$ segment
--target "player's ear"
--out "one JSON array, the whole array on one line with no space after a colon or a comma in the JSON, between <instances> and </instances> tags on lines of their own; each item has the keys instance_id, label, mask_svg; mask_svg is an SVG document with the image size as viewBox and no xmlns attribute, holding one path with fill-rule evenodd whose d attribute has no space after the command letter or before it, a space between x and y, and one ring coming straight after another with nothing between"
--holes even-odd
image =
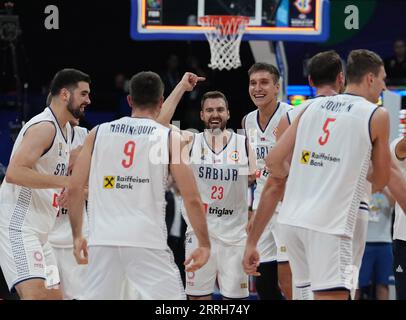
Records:
<instances>
[{"instance_id":1,"label":"player's ear","mask_svg":"<svg viewBox=\"0 0 406 320\"><path fill-rule=\"evenodd\" d=\"M204 119L203 114L203 110L201 110L200 113L200 118L203 122Z\"/></svg>"},{"instance_id":2,"label":"player's ear","mask_svg":"<svg viewBox=\"0 0 406 320\"><path fill-rule=\"evenodd\" d=\"M366 76L367 81L368 85L372 85L375 79L374 80L375 76L372 72L369 72Z\"/></svg>"},{"instance_id":3,"label":"player's ear","mask_svg":"<svg viewBox=\"0 0 406 320\"><path fill-rule=\"evenodd\" d=\"M127 100L128 104L132 109L133 105L132 99L131 95L127 95Z\"/></svg>"},{"instance_id":4,"label":"player's ear","mask_svg":"<svg viewBox=\"0 0 406 320\"><path fill-rule=\"evenodd\" d=\"M62 101L68 101L70 97L70 91L66 88L62 88L60 91L60 97Z\"/></svg>"},{"instance_id":5,"label":"player's ear","mask_svg":"<svg viewBox=\"0 0 406 320\"><path fill-rule=\"evenodd\" d=\"M313 87L314 87L314 83L310 75L308 75L308 81L310 86Z\"/></svg>"}]
</instances>

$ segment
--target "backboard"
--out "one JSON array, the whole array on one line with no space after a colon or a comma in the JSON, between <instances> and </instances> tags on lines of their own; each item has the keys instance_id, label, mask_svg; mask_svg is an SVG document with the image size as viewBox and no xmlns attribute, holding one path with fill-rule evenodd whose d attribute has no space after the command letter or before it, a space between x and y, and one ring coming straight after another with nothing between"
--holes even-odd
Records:
<instances>
[{"instance_id":1,"label":"backboard","mask_svg":"<svg viewBox=\"0 0 406 320\"><path fill-rule=\"evenodd\" d=\"M329 33L329 0L131 0L131 37L135 40L206 40L203 31L203 27L198 24L198 18L205 15L244 15L250 17L250 22L242 40L256 40L309 41L314 42L327 40Z\"/></svg>"}]
</instances>

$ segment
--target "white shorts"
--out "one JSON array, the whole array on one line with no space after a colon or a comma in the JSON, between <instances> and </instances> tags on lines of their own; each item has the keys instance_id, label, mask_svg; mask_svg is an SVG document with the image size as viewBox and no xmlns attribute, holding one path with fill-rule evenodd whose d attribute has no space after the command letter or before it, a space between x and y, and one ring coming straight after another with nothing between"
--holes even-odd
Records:
<instances>
[{"instance_id":1,"label":"white shorts","mask_svg":"<svg viewBox=\"0 0 406 320\"><path fill-rule=\"evenodd\" d=\"M83 294L84 283L86 278L87 265L80 265L77 263L73 253L73 248L61 248L53 247L53 252L54 252L58 267L61 281L61 287L63 294L64 299L70 300L77 299Z\"/></svg>"},{"instance_id":2,"label":"white shorts","mask_svg":"<svg viewBox=\"0 0 406 320\"><path fill-rule=\"evenodd\" d=\"M276 255L276 259L278 263L290 262L289 261L287 250L287 246L283 240L283 236L280 236L280 232L281 233L279 224L276 219L274 223L273 235L275 242L277 252Z\"/></svg>"},{"instance_id":3,"label":"white shorts","mask_svg":"<svg viewBox=\"0 0 406 320\"><path fill-rule=\"evenodd\" d=\"M298 287L305 287L311 284L312 291L318 291L339 288L353 289L356 282L356 275L354 271L355 267L353 263L352 239L347 237L328 234L298 227L281 224L280 227L285 242L289 250L290 265L292 272L292 281Z\"/></svg>"},{"instance_id":4,"label":"white shorts","mask_svg":"<svg viewBox=\"0 0 406 320\"><path fill-rule=\"evenodd\" d=\"M124 287L129 280L135 290L134 294L127 293L127 296L136 296L138 293L143 299L150 300L185 300L186 298L179 270L174 261L173 255L169 248L164 250L135 247L109 246L89 246L89 260L84 292L81 298L92 300L115 300L123 298Z\"/></svg>"},{"instance_id":5,"label":"white shorts","mask_svg":"<svg viewBox=\"0 0 406 320\"><path fill-rule=\"evenodd\" d=\"M353 240L353 254L354 264L359 270L362 263L362 259L364 254L367 236L369 216L369 212L366 210L360 209L358 213L354 231Z\"/></svg>"},{"instance_id":6,"label":"white shorts","mask_svg":"<svg viewBox=\"0 0 406 320\"><path fill-rule=\"evenodd\" d=\"M242 262L245 246L228 245L221 242L216 239L210 238L211 246L211 254L207 263L200 269L195 272L186 273L186 293L191 296L203 296L210 295L214 292L216 279L217 279L221 295L226 298L235 299L241 299L249 297L248 281L248 277L245 273L242 266ZM193 250L197 248L198 242L196 236L192 233L188 233L185 240L186 246L186 258L190 255Z\"/></svg>"},{"instance_id":7,"label":"white shorts","mask_svg":"<svg viewBox=\"0 0 406 320\"><path fill-rule=\"evenodd\" d=\"M59 285L59 278L57 264L51 247L48 242L42 243L39 236L35 233L30 231L14 232L8 228L0 226L0 265L9 289L13 290L17 284L30 279L44 279L44 284L46 288L54 287Z\"/></svg>"},{"instance_id":8,"label":"white shorts","mask_svg":"<svg viewBox=\"0 0 406 320\"><path fill-rule=\"evenodd\" d=\"M356 278L356 285L351 292L351 298L354 299L355 297L355 289L359 288L358 284L359 274L365 249L366 242L368 229L369 214L368 210L360 209L357 216L354 232L353 239L353 256L354 272L357 272L358 276Z\"/></svg>"}]
</instances>

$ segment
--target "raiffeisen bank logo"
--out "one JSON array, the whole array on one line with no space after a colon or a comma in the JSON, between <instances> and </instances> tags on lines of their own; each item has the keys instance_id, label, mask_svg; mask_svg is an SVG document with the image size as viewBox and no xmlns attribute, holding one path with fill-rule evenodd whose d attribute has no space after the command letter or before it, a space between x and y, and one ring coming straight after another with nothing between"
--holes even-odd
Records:
<instances>
[{"instance_id":1,"label":"raiffeisen bank logo","mask_svg":"<svg viewBox=\"0 0 406 320\"><path fill-rule=\"evenodd\" d=\"M144 178L129 176L104 176L103 179L103 188L106 189L124 189L133 190L135 184L141 184L150 183L150 179L148 178Z\"/></svg>"}]
</instances>

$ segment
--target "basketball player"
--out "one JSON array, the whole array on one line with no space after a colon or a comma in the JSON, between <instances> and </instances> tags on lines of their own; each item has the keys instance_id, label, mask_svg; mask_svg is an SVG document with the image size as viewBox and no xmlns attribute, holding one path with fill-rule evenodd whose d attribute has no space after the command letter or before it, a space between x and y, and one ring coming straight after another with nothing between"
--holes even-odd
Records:
<instances>
[{"instance_id":1,"label":"basketball player","mask_svg":"<svg viewBox=\"0 0 406 320\"><path fill-rule=\"evenodd\" d=\"M316 97L331 96L343 92L344 88L345 80L340 56L334 51L327 51L316 54L310 61L309 66L309 75L308 77L309 85L316 89ZM304 288L292 288L291 270L290 269L286 245L279 238L277 250L278 258L278 277L280 286L282 291L287 298L301 299L305 297L312 297L311 291ZM277 141L293 120L296 115L310 103L315 99L310 99L298 107L288 110L281 118L276 130L277 131ZM278 230L279 225L276 220L274 229ZM273 201L268 197L263 197L268 201ZM267 211L268 216L273 211ZM258 221L260 226L262 221ZM362 260L362 253L360 258ZM271 187L269 184L267 187Z\"/></svg>"},{"instance_id":2,"label":"basketball player","mask_svg":"<svg viewBox=\"0 0 406 320\"><path fill-rule=\"evenodd\" d=\"M309 84L316 88L316 98L335 95L343 91L345 79L343 74L341 58L335 51L327 51L316 54L310 61L309 66ZM364 250L368 223L368 213L367 209L370 196L368 191L363 200L358 215L354 235L353 255L354 259L354 264L359 270ZM273 195L277 194L276 190L271 190L278 185L273 185L268 180L263 191L265 195L261 201L266 201L265 205L267 209L257 214L255 232L253 231L252 237L256 238L256 233L259 227L267 223L270 218L277 203L280 199L273 198ZM277 141L291 123L302 110L306 108L309 104L314 102L314 99L310 99L297 107L288 111L281 119L277 129ZM285 295L292 287L291 273L287 257L284 263L278 262L278 276L281 287ZM313 295L309 286L299 288L293 287L294 292L293 299L312 299ZM280 241L278 248L278 254L283 248L286 255L287 247ZM250 253L246 252L244 264L248 266ZM247 244L253 243L249 236ZM275 227L278 228L277 222ZM266 217L261 214L266 214Z\"/></svg>"},{"instance_id":3,"label":"basketball player","mask_svg":"<svg viewBox=\"0 0 406 320\"><path fill-rule=\"evenodd\" d=\"M304 112L297 117L270 154L270 169L276 178L285 179L288 173L286 160L293 156L284 200L279 218L282 234L288 248L293 277L297 286L304 286L310 283L316 299L348 299L348 290L353 289L354 276L353 255L352 249L355 223L361 199L365 194L367 186L366 181L369 163L372 159L372 169L368 174L368 178L378 189L383 188L388 181L390 169L390 157L388 145L388 116L385 110L379 108L374 104L385 87L385 72L381 58L369 50L355 50L350 53L347 64L348 80L347 94L330 97L320 98L310 104ZM322 123L322 128L318 130L318 123Z\"/></svg>"},{"instance_id":4,"label":"basketball player","mask_svg":"<svg viewBox=\"0 0 406 320\"><path fill-rule=\"evenodd\" d=\"M82 234L82 217L84 202L83 190L89 179L89 261L87 277L83 299L116 299L120 297L124 280L128 279L144 299L185 299L184 291L177 266L174 264L172 252L168 249L165 219L165 194L168 172L168 167L177 184L182 196L199 243L197 249L190 254L185 263L187 272L194 272L206 263L211 252L203 206L198 193L192 171L180 156L181 142L179 134L155 122L163 102L163 83L159 76L152 72L140 72L131 78L128 102L132 109L132 116L101 125L91 131L86 139L72 174L68 200L74 243L74 252L78 263L87 263L87 244Z\"/></svg>"},{"instance_id":5,"label":"basketball player","mask_svg":"<svg viewBox=\"0 0 406 320\"><path fill-rule=\"evenodd\" d=\"M333 50L316 54L311 60L309 66L309 83L316 88L316 98L324 96L335 95L343 90L344 81L338 55ZM353 241L353 259L356 270L360 269L366 241L368 224L368 205L371 195L371 186L369 186L366 191L365 197L361 202L355 226ZM270 218L269 213L273 211L277 203L280 199L273 196L278 193L276 189L278 188L278 183L272 185L271 181L267 181L264 191L266 202L262 204L268 209L261 210L261 214L257 214L256 219L255 226L251 235L254 240L254 235L258 232L258 228L267 223ZM399 206L406 208L406 199L404 195L406 192L406 182L403 178L401 173L392 160L392 165L390 179L388 186L391 191L397 196ZM283 134L290 124L314 99L310 99L298 107L290 110L282 117L277 129L278 139ZM313 295L309 286L301 288L293 288L297 299L312 299ZM244 265L249 266L250 255L254 253L250 250L245 255ZM328 84L333 74L337 74L335 81ZM281 279L282 270L278 268L278 275ZM251 238L248 237L247 244L251 244ZM282 283L280 278L280 283L283 289ZM286 264L287 268L290 266Z\"/></svg>"},{"instance_id":6,"label":"basketball player","mask_svg":"<svg viewBox=\"0 0 406 320\"><path fill-rule=\"evenodd\" d=\"M73 69L65 69L58 72L52 80L50 91L52 96L50 105L41 113L30 120L21 130L14 145L5 180L0 190L0 263L10 290L16 289L21 299L58 299L63 298L60 289L48 290L45 282L46 276L49 272L57 272L55 259L47 240L48 235L55 221L58 211L56 200L62 189L68 185L68 179L67 175L72 131L69 121L80 118L90 101L89 76L80 71Z\"/></svg>"},{"instance_id":7,"label":"basketball player","mask_svg":"<svg viewBox=\"0 0 406 320\"><path fill-rule=\"evenodd\" d=\"M186 272L186 292L191 300L211 300L217 278L220 292L224 299L245 299L249 296L248 285L248 278L242 268L241 262L246 236L245 230L248 220L247 190L248 182L248 174L252 172L251 179L255 171L254 156L244 136L230 132L226 128L227 122L230 116L228 102L224 94L218 91L212 91L204 94L201 101L201 111L200 116L205 125L206 130L202 133L194 134L188 131L182 131L183 138L188 142L190 159L200 194L205 205L207 217L210 240L212 244L212 253L207 264L196 272ZM194 229L185 217L188 227L186 233L186 255L196 247L196 237ZM168 125L175 111L175 108L164 108L160 115L162 123ZM181 96L177 94L176 103Z\"/></svg>"},{"instance_id":8,"label":"basketball player","mask_svg":"<svg viewBox=\"0 0 406 320\"><path fill-rule=\"evenodd\" d=\"M256 63L248 70L249 80L249 92L251 99L258 109L251 112L242 119L242 126L245 131L251 145L256 152L257 177L256 186L254 193L253 209L254 213L250 219L250 226L255 215L263 188L269 173L266 169L264 160L268 153L276 142L276 128L282 116L291 108L288 104L276 101L280 88L279 82L280 74L276 67L270 64L264 63ZM265 300L273 299L278 300L282 298L278 283L277 252L276 238L273 220L266 227L259 241L260 260L259 273L262 275L255 277L257 291L260 299ZM280 257L281 261L285 261L285 257ZM289 299L291 295L287 292Z\"/></svg>"}]
</instances>

